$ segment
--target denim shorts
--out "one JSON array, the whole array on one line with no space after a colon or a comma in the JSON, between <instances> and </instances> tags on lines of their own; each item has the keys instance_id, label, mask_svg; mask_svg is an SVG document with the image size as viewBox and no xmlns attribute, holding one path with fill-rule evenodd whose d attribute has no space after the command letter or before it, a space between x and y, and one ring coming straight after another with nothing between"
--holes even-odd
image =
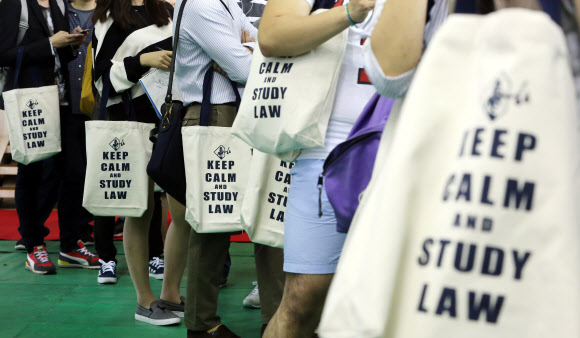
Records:
<instances>
[{"instance_id":1,"label":"denim shorts","mask_svg":"<svg viewBox=\"0 0 580 338\"><path fill-rule=\"evenodd\" d=\"M346 234L336 232L337 224L333 208L328 200L324 186L322 190L320 204L322 216L319 216L319 190L317 186L319 177L323 169L324 160L314 159L299 159L291 170L292 177L285 216L284 257L284 271L289 273L306 274L330 274L335 272L342 250Z\"/></svg>"}]
</instances>

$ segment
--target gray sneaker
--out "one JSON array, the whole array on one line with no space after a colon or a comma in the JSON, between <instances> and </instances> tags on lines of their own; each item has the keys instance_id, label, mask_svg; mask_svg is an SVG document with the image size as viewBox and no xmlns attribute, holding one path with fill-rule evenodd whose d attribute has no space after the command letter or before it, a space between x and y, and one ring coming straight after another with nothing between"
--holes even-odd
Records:
<instances>
[{"instance_id":1,"label":"gray sneaker","mask_svg":"<svg viewBox=\"0 0 580 338\"><path fill-rule=\"evenodd\" d=\"M184 317L185 298L181 295L181 303L179 304L173 303L159 299L160 304L166 309L173 312L176 315L182 318Z\"/></svg>"},{"instance_id":2,"label":"gray sneaker","mask_svg":"<svg viewBox=\"0 0 580 338\"><path fill-rule=\"evenodd\" d=\"M164 326L167 325L180 324L181 318L174 314L169 310L166 309L158 300L152 302L149 310L139 305L137 307L135 315L135 319L144 322L154 325Z\"/></svg>"}]
</instances>

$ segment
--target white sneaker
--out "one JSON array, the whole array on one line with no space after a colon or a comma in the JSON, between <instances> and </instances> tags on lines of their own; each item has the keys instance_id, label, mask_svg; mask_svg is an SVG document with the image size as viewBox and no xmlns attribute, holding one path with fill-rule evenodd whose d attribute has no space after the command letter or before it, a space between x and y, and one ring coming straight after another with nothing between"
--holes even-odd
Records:
<instances>
[{"instance_id":1,"label":"white sneaker","mask_svg":"<svg viewBox=\"0 0 580 338\"><path fill-rule=\"evenodd\" d=\"M154 257L149 263L149 276L155 278L159 280L162 280L164 275L164 260L158 257Z\"/></svg>"},{"instance_id":2,"label":"white sneaker","mask_svg":"<svg viewBox=\"0 0 580 338\"><path fill-rule=\"evenodd\" d=\"M98 283L101 284L113 284L117 283L116 269L116 265L115 261L111 261L107 262L100 260L101 266L101 268L98 275Z\"/></svg>"},{"instance_id":3,"label":"white sneaker","mask_svg":"<svg viewBox=\"0 0 580 338\"><path fill-rule=\"evenodd\" d=\"M247 297L243 300L243 304L244 308L256 309L260 309L261 305L260 306L259 292L257 280L252 283L256 286L254 288Z\"/></svg>"}]
</instances>

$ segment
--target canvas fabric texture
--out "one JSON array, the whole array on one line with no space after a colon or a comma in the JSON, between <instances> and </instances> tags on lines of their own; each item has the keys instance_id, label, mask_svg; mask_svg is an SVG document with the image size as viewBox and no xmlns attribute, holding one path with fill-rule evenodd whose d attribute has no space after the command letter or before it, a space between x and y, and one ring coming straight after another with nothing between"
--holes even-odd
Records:
<instances>
[{"instance_id":1,"label":"canvas fabric texture","mask_svg":"<svg viewBox=\"0 0 580 338\"><path fill-rule=\"evenodd\" d=\"M334 102L338 80L347 41L348 29L344 31L313 50L303 55L290 58L279 57L267 58L263 56L257 44L254 51L249 79L246 85L237 118L232 128L232 133L256 149L266 153L273 154L286 161L293 161L300 154L300 149L317 147L323 145Z\"/></svg>"},{"instance_id":2,"label":"canvas fabric texture","mask_svg":"<svg viewBox=\"0 0 580 338\"><path fill-rule=\"evenodd\" d=\"M152 144L149 140L149 135L155 124L128 121L87 121L85 125L86 131L87 157L87 170L83 200L83 207L96 216L111 216L140 217L147 209L150 182L146 168L152 153Z\"/></svg>"},{"instance_id":3,"label":"canvas fabric texture","mask_svg":"<svg viewBox=\"0 0 580 338\"><path fill-rule=\"evenodd\" d=\"M61 148L60 111L58 89L56 85L34 88L15 89L2 93L5 106L5 113L11 147L12 159L17 162L24 164L28 164L46 159L59 153Z\"/></svg>"},{"instance_id":4,"label":"canvas fabric texture","mask_svg":"<svg viewBox=\"0 0 580 338\"><path fill-rule=\"evenodd\" d=\"M294 164L285 162L272 155L263 153L254 149L250 169L250 174L242 206L242 225L252 242L283 249L284 243L284 220L291 178L290 170Z\"/></svg>"},{"instance_id":5,"label":"canvas fabric texture","mask_svg":"<svg viewBox=\"0 0 580 338\"><path fill-rule=\"evenodd\" d=\"M192 126L182 127L182 136L186 176L186 219L197 233L216 233L240 231L242 227L240 214L246 186L250 175L251 155L251 148L241 140L231 135L231 127L205 126Z\"/></svg>"},{"instance_id":6,"label":"canvas fabric texture","mask_svg":"<svg viewBox=\"0 0 580 338\"><path fill-rule=\"evenodd\" d=\"M428 338L442 337L505 338L580 337L580 264L580 249L577 244L580 233L580 183L579 122L565 40L561 30L546 14L520 9L508 9L485 16L452 15L434 38L422 60L401 112L393 111L387 125L394 133L384 133L372 179L355 216L326 303L319 330L320 337L405 337Z\"/></svg>"}]
</instances>

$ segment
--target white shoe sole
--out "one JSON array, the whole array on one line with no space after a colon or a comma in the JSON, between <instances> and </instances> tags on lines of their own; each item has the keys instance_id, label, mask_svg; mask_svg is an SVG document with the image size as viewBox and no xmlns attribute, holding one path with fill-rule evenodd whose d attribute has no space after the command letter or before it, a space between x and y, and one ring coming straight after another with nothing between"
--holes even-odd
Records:
<instances>
[{"instance_id":1,"label":"white shoe sole","mask_svg":"<svg viewBox=\"0 0 580 338\"><path fill-rule=\"evenodd\" d=\"M261 307L260 305L256 305L258 306L248 303L244 302L243 305L244 308L253 309L260 309Z\"/></svg>"},{"instance_id":2,"label":"white shoe sole","mask_svg":"<svg viewBox=\"0 0 580 338\"><path fill-rule=\"evenodd\" d=\"M164 274L155 274L149 273L149 277L151 277L159 280L163 280Z\"/></svg>"},{"instance_id":3,"label":"white shoe sole","mask_svg":"<svg viewBox=\"0 0 580 338\"><path fill-rule=\"evenodd\" d=\"M173 313L181 318L184 318L184 312L180 311L172 311Z\"/></svg>"},{"instance_id":4,"label":"white shoe sole","mask_svg":"<svg viewBox=\"0 0 580 338\"><path fill-rule=\"evenodd\" d=\"M48 273L48 271L39 271L32 269L33 268L29 266L25 266L25 269L32 272L33 273L39 275L47 275Z\"/></svg>"},{"instance_id":5,"label":"white shoe sole","mask_svg":"<svg viewBox=\"0 0 580 338\"><path fill-rule=\"evenodd\" d=\"M100 266L92 266L84 265L80 263L70 263L59 259L58 262L57 266L60 268L80 268L94 270L99 269L102 267Z\"/></svg>"},{"instance_id":6,"label":"white shoe sole","mask_svg":"<svg viewBox=\"0 0 580 338\"><path fill-rule=\"evenodd\" d=\"M101 284L116 284L117 282L117 278L111 277L98 277L98 283Z\"/></svg>"},{"instance_id":7,"label":"white shoe sole","mask_svg":"<svg viewBox=\"0 0 580 338\"><path fill-rule=\"evenodd\" d=\"M151 324L153 325L162 326L172 325L181 323L181 318L174 318L159 320L161 319L151 319L142 315L136 314L135 313L135 318L136 320Z\"/></svg>"}]
</instances>

